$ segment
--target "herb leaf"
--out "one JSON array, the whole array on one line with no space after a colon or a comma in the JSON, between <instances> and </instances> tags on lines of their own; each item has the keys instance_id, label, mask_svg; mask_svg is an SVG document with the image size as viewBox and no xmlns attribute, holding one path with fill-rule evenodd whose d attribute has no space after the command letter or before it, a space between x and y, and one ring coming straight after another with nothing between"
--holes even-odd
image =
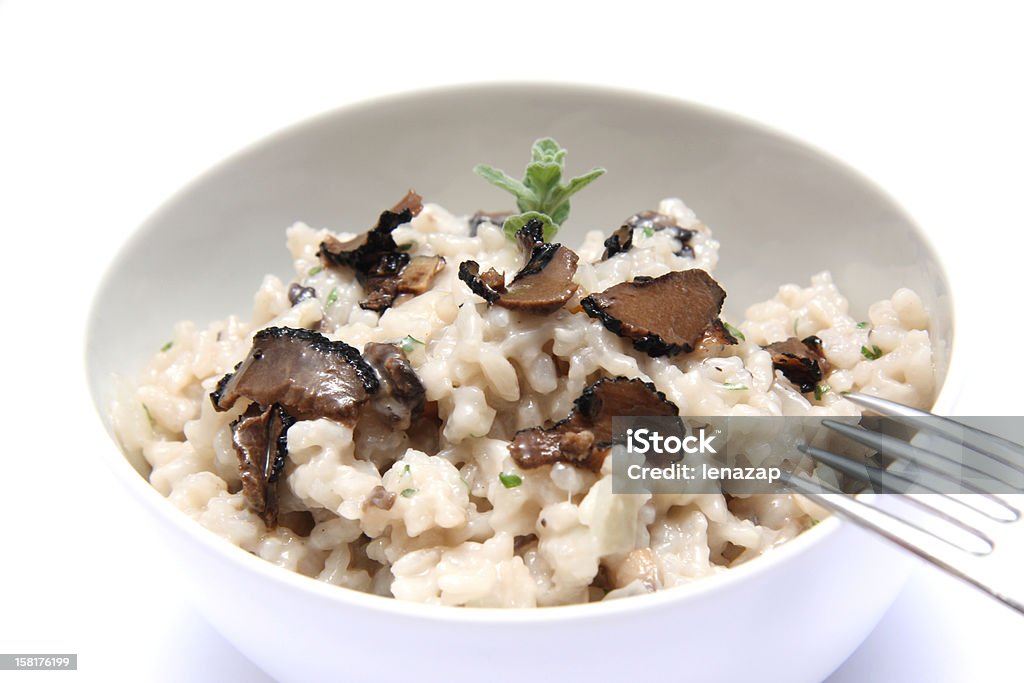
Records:
<instances>
[{"instance_id":1,"label":"herb leaf","mask_svg":"<svg viewBox=\"0 0 1024 683\"><path fill-rule=\"evenodd\" d=\"M173 345L173 341L168 341L162 346L160 350L161 352L165 352L169 351L172 347Z\"/></svg>"},{"instance_id":2,"label":"herb leaf","mask_svg":"<svg viewBox=\"0 0 1024 683\"><path fill-rule=\"evenodd\" d=\"M722 388L732 391L738 391L747 390L750 388L744 384L740 383L723 383Z\"/></svg>"},{"instance_id":3,"label":"herb leaf","mask_svg":"<svg viewBox=\"0 0 1024 683\"><path fill-rule=\"evenodd\" d=\"M814 391L814 395L816 400L820 401L824 394L828 393L831 389L830 385L826 383L822 383L815 386Z\"/></svg>"},{"instance_id":4,"label":"herb leaf","mask_svg":"<svg viewBox=\"0 0 1024 683\"><path fill-rule=\"evenodd\" d=\"M502 171L486 165L480 164L475 167L474 171L488 182L517 196L531 196L532 192L522 182L512 178Z\"/></svg>"},{"instance_id":5,"label":"herb leaf","mask_svg":"<svg viewBox=\"0 0 1024 683\"><path fill-rule=\"evenodd\" d=\"M413 488L408 488L401 490L400 495L405 498L410 498L414 496L418 491L417 489Z\"/></svg>"},{"instance_id":6,"label":"herb leaf","mask_svg":"<svg viewBox=\"0 0 1024 683\"><path fill-rule=\"evenodd\" d=\"M858 322L856 326L857 329L864 329L868 328L870 322L864 321L861 322Z\"/></svg>"},{"instance_id":7,"label":"herb leaf","mask_svg":"<svg viewBox=\"0 0 1024 683\"><path fill-rule=\"evenodd\" d=\"M539 220L543 225L543 237L544 241L549 242L553 239L559 228L551 218L545 214L533 211L529 211L521 214L511 216L505 220L503 227L503 231L506 237L511 240L515 239L517 233L531 220Z\"/></svg>"},{"instance_id":8,"label":"herb leaf","mask_svg":"<svg viewBox=\"0 0 1024 683\"><path fill-rule=\"evenodd\" d=\"M525 213L534 212L545 215L548 219L545 223L545 240L553 239L559 225L567 219L570 209L569 198L606 172L604 168L595 168L580 176L571 179L567 182L562 182L566 152L553 138L543 138L534 142L531 151L531 162L527 165L523 181L517 180L500 170L483 164L475 166L474 171L490 183L513 194L516 198L519 211ZM506 227L505 232L508 237L514 238L514 234Z\"/></svg>"},{"instance_id":9,"label":"herb leaf","mask_svg":"<svg viewBox=\"0 0 1024 683\"><path fill-rule=\"evenodd\" d=\"M339 295L337 287L334 287L330 292L325 302L325 306L332 306L338 301Z\"/></svg>"},{"instance_id":10,"label":"herb leaf","mask_svg":"<svg viewBox=\"0 0 1024 683\"><path fill-rule=\"evenodd\" d=\"M861 355L868 360L875 360L881 357L883 352L877 345L873 345L869 348L862 345L861 350Z\"/></svg>"},{"instance_id":11,"label":"herb leaf","mask_svg":"<svg viewBox=\"0 0 1024 683\"><path fill-rule=\"evenodd\" d=\"M522 478L518 475L511 473L507 474L503 472L499 474L499 479L504 487L508 489L517 487L522 484Z\"/></svg>"},{"instance_id":12,"label":"herb leaf","mask_svg":"<svg viewBox=\"0 0 1024 683\"><path fill-rule=\"evenodd\" d=\"M323 267L321 265L317 265L312 267L308 271L308 276L314 276L322 271Z\"/></svg>"},{"instance_id":13,"label":"herb leaf","mask_svg":"<svg viewBox=\"0 0 1024 683\"><path fill-rule=\"evenodd\" d=\"M728 333L735 338L740 341L747 341L745 336L740 329L722 320L723 325Z\"/></svg>"}]
</instances>

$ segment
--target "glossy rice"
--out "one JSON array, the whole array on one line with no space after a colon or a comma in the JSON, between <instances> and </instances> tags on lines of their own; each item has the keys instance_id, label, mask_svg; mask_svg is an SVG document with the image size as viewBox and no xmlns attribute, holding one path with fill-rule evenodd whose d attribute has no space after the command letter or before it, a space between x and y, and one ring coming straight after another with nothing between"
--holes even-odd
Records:
<instances>
[{"instance_id":1,"label":"glossy rice","mask_svg":"<svg viewBox=\"0 0 1024 683\"><path fill-rule=\"evenodd\" d=\"M651 382L687 415L859 415L859 409L840 395L852 389L926 408L934 396L934 372L927 314L917 294L903 288L856 318L826 271L813 276L808 286L783 285L773 299L747 308L741 344L706 353L650 358L578 310L578 298L630 279L694 267L714 272L720 247L710 232L679 199L669 199L658 208L694 232L692 258L673 254L680 244L667 232L635 233L633 250L601 262L604 233L590 232L579 250L578 293L564 308L544 317L488 306L457 278L458 263L470 259L508 273L521 267L520 250L487 222L471 237L468 222L433 204L393 233L397 244L412 244L411 254L440 254L448 263L427 293L405 299L381 314L358 308L364 292L351 273L320 267L316 252L327 232L296 223L286 233L296 272L289 279L266 275L247 321L233 316L202 328L189 321L176 324L171 347L157 353L135 382L125 382L113 410L114 425L125 450L144 455L152 485L198 523L269 562L338 586L411 601L459 606L530 607L597 601L678 586L755 558L807 529L823 512L798 496L766 495L731 500L720 494L615 495L611 491L611 455L598 474L561 464L521 471L509 455L508 444L515 431L562 419L585 387L602 376L638 377ZM281 524L270 532L243 499L229 425L245 407L216 413L208 397L219 379L248 353L254 332L269 326L307 327L361 349L366 342L406 342L409 357L441 419L435 432L368 432L323 419L297 422L288 432L289 457L279 486ZM813 334L819 336L832 369L820 399L802 393L774 369L764 344ZM287 295L291 281L315 288L318 296L291 306ZM366 503L377 485L396 495L390 511ZM883 354L877 360L866 358L860 348L877 345ZM509 489L498 475L517 475L523 483Z\"/></svg>"}]
</instances>

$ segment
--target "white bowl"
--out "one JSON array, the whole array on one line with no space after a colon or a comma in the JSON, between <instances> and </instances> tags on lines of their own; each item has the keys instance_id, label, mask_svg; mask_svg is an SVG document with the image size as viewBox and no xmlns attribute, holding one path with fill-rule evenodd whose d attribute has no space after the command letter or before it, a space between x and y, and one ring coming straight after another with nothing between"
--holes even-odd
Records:
<instances>
[{"instance_id":1,"label":"white bowl","mask_svg":"<svg viewBox=\"0 0 1024 683\"><path fill-rule=\"evenodd\" d=\"M113 376L136 373L178 319L210 320L247 309L264 273L290 273L283 231L294 220L340 228L365 225L409 187L459 214L508 203L470 171L478 161L518 170L533 139L551 134L570 150L569 171L605 165L608 176L576 201L563 241L573 245L588 228L612 229L620 219L667 196L682 196L722 242L722 260L716 274L729 293L726 310L739 315L747 304L769 297L783 282L802 282L827 267L857 310L905 285L918 291L931 313L940 378L947 378L937 406L951 406L952 299L943 269L921 232L889 198L863 178L812 148L747 121L683 102L634 93L572 86L526 84L473 86L414 93L349 107L295 126L234 156L177 194L143 225L117 256L95 298L88 335L88 372L93 399L108 431ZM899 592L910 566L904 555L848 524L830 518L762 558L682 588L606 603L527 610L462 609L404 603L334 587L268 564L198 526L159 495L112 444L103 455L153 520L200 610L237 648L279 680L662 680L820 680L841 663L867 635Z\"/></svg>"}]
</instances>

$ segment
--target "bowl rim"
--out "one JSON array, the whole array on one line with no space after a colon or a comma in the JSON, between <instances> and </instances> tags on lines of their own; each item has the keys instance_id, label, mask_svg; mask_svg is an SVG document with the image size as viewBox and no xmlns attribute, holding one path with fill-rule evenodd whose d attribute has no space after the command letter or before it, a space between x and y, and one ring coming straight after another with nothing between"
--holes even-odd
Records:
<instances>
[{"instance_id":1,"label":"bowl rim","mask_svg":"<svg viewBox=\"0 0 1024 683\"><path fill-rule=\"evenodd\" d=\"M104 429L114 448L103 448L101 456L113 473L140 503L176 532L194 538L207 551L244 572L253 572L263 580L277 582L310 598L326 600L342 606L379 611L402 617L476 624L562 622L605 618L629 612L678 607L677 603L717 594L782 564L792 562L849 524L833 514L767 553L735 567L696 579L690 583L630 598L568 605L523 608L461 607L405 601L332 585L278 566L252 554L196 522L174 506L132 467L110 427ZM932 409L939 414L953 414L965 376L957 356L956 289L951 271L918 222L889 193L852 166L816 146L780 130L734 112L664 94L624 87L555 81L510 80L458 83L389 93L334 107L290 124L236 150L175 191L142 221L112 258L93 290L84 336L84 369L93 407L101 424L106 410L89 380L90 347L96 331L99 296L113 275L110 268L130 245L144 236L147 227L197 187L249 155L327 121L384 106L407 105L422 97L455 97L467 94L486 96L486 92L516 90L531 94L556 93L562 96L575 94L629 99L637 103L690 110L766 134L801 149L838 168L886 201L914 231L915 235L936 262L947 284L951 317L948 366Z\"/></svg>"}]
</instances>

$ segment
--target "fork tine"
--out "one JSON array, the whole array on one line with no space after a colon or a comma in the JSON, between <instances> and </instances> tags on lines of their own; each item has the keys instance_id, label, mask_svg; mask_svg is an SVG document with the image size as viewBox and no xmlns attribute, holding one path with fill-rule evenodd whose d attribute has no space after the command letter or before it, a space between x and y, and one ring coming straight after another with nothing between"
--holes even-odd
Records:
<instances>
[{"instance_id":1,"label":"fork tine","mask_svg":"<svg viewBox=\"0 0 1024 683\"><path fill-rule=\"evenodd\" d=\"M943 462L977 474L989 480L1019 490L983 471L944 455L906 442L894 437L870 431L864 428L849 425L829 419L823 419L823 425L853 440L896 458L902 458L912 462L940 477L974 492L983 494L1012 515L1012 519L1016 519L1021 515L1018 510L989 490L977 487L954 477L936 465L936 461Z\"/></svg>"},{"instance_id":2,"label":"fork tine","mask_svg":"<svg viewBox=\"0 0 1024 683\"><path fill-rule=\"evenodd\" d=\"M958 445L964 446L1001 464L1019 473L1024 474L1024 447L1002 437L950 419L874 396L854 392L843 396L856 404L880 415L903 418L906 423L921 429L937 434ZM1014 455L1018 463L983 446L986 441ZM964 437L965 433L970 435L970 439Z\"/></svg>"},{"instance_id":3,"label":"fork tine","mask_svg":"<svg viewBox=\"0 0 1024 683\"><path fill-rule=\"evenodd\" d=\"M782 479L785 484L794 488L803 495L809 495L827 507L848 517L858 523L863 524L906 547L913 545L924 547L919 537L924 536L940 542L950 550L975 556L984 556L991 552L994 544L987 535L952 518L952 523L988 546L988 551L978 552L962 546L914 523L896 516L885 510L865 503L854 496L843 493L825 482L815 482L802 475L784 473Z\"/></svg>"},{"instance_id":4,"label":"fork tine","mask_svg":"<svg viewBox=\"0 0 1024 683\"><path fill-rule=\"evenodd\" d=\"M967 527L968 532L980 532L976 529L920 498L908 494L909 486L915 485L929 492L943 497L975 513L980 514L994 521L1001 522L1016 521L1019 517L1015 515L1009 518L996 516L970 505L958 498L947 496L936 489L893 472L877 467L861 463L844 456L801 444L796 448L810 457L873 487L876 492L907 494L906 500L953 525ZM896 487L886 481L888 478L906 484L905 488ZM994 501L998 506L1001 501ZM978 491L982 495L988 495Z\"/></svg>"},{"instance_id":5,"label":"fork tine","mask_svg":"<svg viewBox=\"0 0 1024 683\"><path fill-rule=\"evenodd\" d=\"M821 494L822 485L798 475L783 473L783 481L789 486L856 524L870 530L980 589L1020 613L1024 615L1024 603L982 580L978 571L980 563L989 559L976 554L966 553L945 542L936 543L934 535L892 515L828 487L830 494Z\"/></svg>"}]
</instances>

